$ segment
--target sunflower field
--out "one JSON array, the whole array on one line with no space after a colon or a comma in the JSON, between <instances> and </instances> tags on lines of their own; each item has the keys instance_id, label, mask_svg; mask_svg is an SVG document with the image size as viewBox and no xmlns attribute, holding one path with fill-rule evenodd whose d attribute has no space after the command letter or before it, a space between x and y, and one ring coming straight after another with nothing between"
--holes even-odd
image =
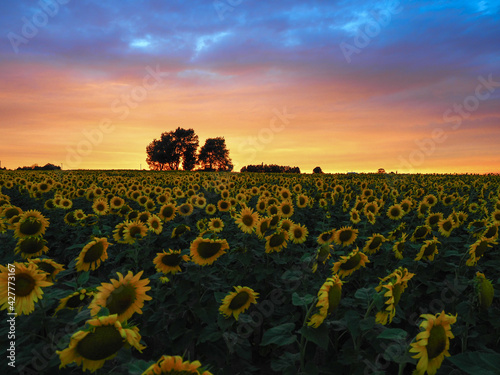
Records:
<instances>
[{"instance_id":1,"label":"sunflower field","mask_svg":"<svg viewBox=\"0 0 500 375\"><path fill-rule=\"evenodd\" d=\"M498 240L500 221L500 175L454 175L324 174L306 175L194 172L99 171L1 171L0 176L0 294L2 351L1 368L8 374L170 374L478 374L500 374L500 261Z\"/></svg>"}]
</instances>

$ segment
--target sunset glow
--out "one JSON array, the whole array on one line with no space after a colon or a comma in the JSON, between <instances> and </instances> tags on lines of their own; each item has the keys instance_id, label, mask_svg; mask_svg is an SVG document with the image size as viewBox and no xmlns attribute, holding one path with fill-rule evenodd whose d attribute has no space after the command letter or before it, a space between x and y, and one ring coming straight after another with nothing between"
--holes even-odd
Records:
<instances>
[{"instance_id":1,"label":"sunset glow","mask_svg":"<svg viewBox=\"0 0 500 375\"><path fill-rule=\"evenodd\" d=\"M262 163L296 166L308 174L318 165L326 172L374 172L380 167L388 171L434 173L498 173L500 164L500 19L498 2L477 1L357 2L293 1L265 2L249 1L93 1L43 0L39 3L27 0L1 3L3 42L0 46L0 165L12 169L25 165L52 163L67 169L147 169L145 148L155 138L178 127L194 129L202 145L206 138L224 136L237 172L245 165Z\"/></svg>"}]
</instances>

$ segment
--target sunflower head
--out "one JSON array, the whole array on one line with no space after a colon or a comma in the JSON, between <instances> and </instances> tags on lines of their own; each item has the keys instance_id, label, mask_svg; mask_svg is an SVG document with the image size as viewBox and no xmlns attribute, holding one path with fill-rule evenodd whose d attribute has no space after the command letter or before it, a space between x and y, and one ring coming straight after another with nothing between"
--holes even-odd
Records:
<instances>
[{"instance_id":1,"label":"sunflower head","mask_svg":"<svg viewBox=\"0 0 500 375\"><path fill-rule=\"evenodd\" d=\"M494 296L494 288L490 280L486 279L485 275L477 271L475 280L478 299L479 304L480 308L486 310L491 306Z\"/></svg>"},{"instance_id":2,"label":"sunflower head","mask_svg":"<svg viewBox=\"0 0 500 375\"><path fill-rule=\"evenodd\" d=\"M181 255L181 250L171 250L170 248L168 252L164 251L161 253L157 253L157 255L153 261L155 265L157 272L161 272L165 274L170 274L168 273L174 274L181 271L180 265L183 260L185 262L189 260L189 256L185 255Z\"/></svg>"},{"instance_id":3,"label":"sunflower head","mask_svg":"<svg viewBox=\"0 0 500 375\"><path fill-rule=\"evenodd\" d=\"M257 293L252 289L248 287L234 286L235 291L230 293L225 296L219 309L220 313L224 315L227 318L234 316L235 319L238 320L239 314L245 311L249 308L251 304L256 304L259 293Z\"/></svg>"},{"instance_id":4,"label":"sunflower head","mask_svg":"<svg viewBox=\"0 0 500 375\"><path fill-rule=\"evenodd\" d=\"M358 230L349 226L347 227L343 227L335 232L335 235L334 240L336 244L344 246L348 246L354 243L358 235Z\"/></svg>"},{"instance_id":5,"label":"sunflower head","mask_svg":"<svg viewBox=\"0 0 500 375\"><path fill-rule=\"evenodd\" d=\"M102 261L105 261L108 257L107 250L110 245L105 237L103 238L96 238L84 246L84 247L77 258L76 257L77 262L75 267L77 271L86 271L93 270L97 269L100 265Z\"/></svg>"},{"instance_id":6,"label":"sunflower head","mask_svg":"<svg viewBox=\"0 0 500 375\"><path fill-rule=\"evenodd\" d=\"M190 249L190 254L193 262L201 266L210 265L217 259L225 253L229 248L229 246L226 240L214 239L206 239L201 237L197 237L191 244Z\"/></svg>"},{"instance_id":7,"label":"sunflower head","mask_svg":"<svg viewBox=\"0 0 500 375\"><path fill-rule=\"evenodd\" d=\"M366 267L366 263L370 262L367 256L357 248L355 248L352 252L345 256L341 256L341 259L334 264L332 270L334 274L337 273L342 278L349 276L357 270L362 267Z\"/></svg>"}]
</instances>

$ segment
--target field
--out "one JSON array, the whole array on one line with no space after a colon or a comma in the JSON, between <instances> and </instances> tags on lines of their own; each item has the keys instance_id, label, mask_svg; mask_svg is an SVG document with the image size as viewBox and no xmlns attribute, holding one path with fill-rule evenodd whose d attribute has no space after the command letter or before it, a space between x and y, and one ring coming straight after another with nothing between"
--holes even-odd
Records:
<instances>
[{"instance_id":1,"label":"field","mask_svg":"<svg viewBox=\"0 0 500 375\"><path fill-rule=\"evenodd\" d=\"M3 344L2 366L11 374L80 374L83 370L103 374L332 374L475 374L500 374L500 304L498 296L500 277L498 230L500 223L500 176L488 175L406 175L380 174L332 175L120 171L16 172L5 171L0 173L0 303L3 315L0 331Z\"/></svg>"}]
</instances>

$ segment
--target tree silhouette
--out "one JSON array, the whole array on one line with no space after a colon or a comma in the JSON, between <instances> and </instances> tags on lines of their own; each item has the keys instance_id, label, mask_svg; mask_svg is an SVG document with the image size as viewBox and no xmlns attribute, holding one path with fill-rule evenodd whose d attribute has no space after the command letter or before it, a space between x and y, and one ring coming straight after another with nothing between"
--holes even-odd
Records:
<instances>
[{"instance_id":1,"label":"tree silhouette","mask_svg":"<svg viewBox=\"0 0 500 375\"><path fill-rule=\"evenodd\" d=\"M205 170L231 171L233 169L233 165L231 160L229 156L229 151L226 147L225 140L223 137L218 137L216 138L210 138L206 140L205 145L201 149L198 158L198 164Z\"/></svg>"},{"instance_id":2,"label":"tree silhouette","mask_svg":"<svg viewBox=\"0 0 500 375\"><path fill-rule=\"evenodd\" d=\"M184 129L179 127L174 131L164 132L159 140L155 139L146 147L147 157L146 161L151 170L178 170L182 159L182 166L184 170L192 170L196 164L196 153L199 143L198 138L193 129Z\"/></svg>"},{"instance_id":3,"label":"tree silhouette","mask_svg":"<svg viewBox=\"0 0 500 375\"><path fill-rule=\"evenodd\" d=\"M313 171L314 174L319 174L323 173L322 169L320 169L322 168L318 166L314 168Z\"/></svg>"}]
</instances>

